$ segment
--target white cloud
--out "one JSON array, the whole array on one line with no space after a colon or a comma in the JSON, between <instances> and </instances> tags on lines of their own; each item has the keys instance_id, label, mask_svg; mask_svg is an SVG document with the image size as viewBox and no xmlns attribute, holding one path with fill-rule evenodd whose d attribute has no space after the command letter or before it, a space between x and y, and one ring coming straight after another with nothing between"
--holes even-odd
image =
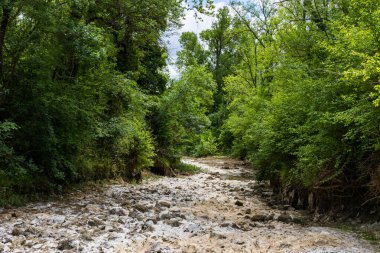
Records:
<instances>
[{"instance_id":1,"label":"white cloud","mask_svg":"<svg viewBox=\"0 0 380 253\"><path fill-rule=\"evenodd\" d=\"M168 64L168 72L171 79L178 79L179 77L179 72L175 65L173 64Z\"/></svg>"},{"instance_id":2,"label":"white cloud","mask_svg":"<svg viewBox=\"0 0 380 253\"><path fill-rule=\"evenodd\" d=\"M210 16L199 13L196 13L196 10L190 10L185 13L185 15L181 29L174 33L168 34L165 35L165 40L167 40L169 56L168 69L171 78L175 79L179 77L179 72L174 64L177 58L177 52L181 50L181 46L179 42L179 38L183 32L193 32L199 35L203 31L207 29L211 28L213 21L215 21L215 17ZM216 11L226 6L228 4L225 2L219 2L215 4L215 11ZM198 18L195 17L195 14L197 14Z\"/></svg>"}]
</instances>

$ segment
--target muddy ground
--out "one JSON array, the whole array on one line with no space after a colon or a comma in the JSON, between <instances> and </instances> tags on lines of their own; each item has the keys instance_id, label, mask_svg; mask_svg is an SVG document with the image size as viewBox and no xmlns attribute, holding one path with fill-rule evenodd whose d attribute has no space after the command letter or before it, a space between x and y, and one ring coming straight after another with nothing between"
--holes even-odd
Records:
<instances>
[{"instance_id":1,"label":"muddy ground","mask_svg":"<svg viewBox=\"0 0 380 253\"><path fill-rule=\"evenodd\" d=\"M339 252L346 253L353 252L364 253L377 251L367 242L360 239L354 234L326 227L308 225L309 215L288 207L276 208L268 207L256 191L261 186L251 178L251 170L241 162L226 158L212 158L196 159L186 158L184 162L202 167L205 172L194 175L171 178L161 178L138 185L123 184L117 185L110 185L99 191L87 192L77 191L62 200L48 203L31 204L23 208L0 210L0 252L153 252L264 252Z\"/></svg>"}]
</instances>

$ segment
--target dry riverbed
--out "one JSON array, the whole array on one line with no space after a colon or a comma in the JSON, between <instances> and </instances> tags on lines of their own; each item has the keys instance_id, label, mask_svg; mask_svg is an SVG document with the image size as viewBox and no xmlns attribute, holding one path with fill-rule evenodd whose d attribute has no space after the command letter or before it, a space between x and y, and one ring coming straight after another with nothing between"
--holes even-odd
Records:
<instances>
[{"instance_id":1,"label":"dry riverbed","mask_svg":"<svg viewBox=\"0 0 380 253\"><path fill-rule=\"evenodd\" d=\"M368 243L358 238L353 234L325 227L309 226L303 224L307 217L303 213L293 210L281 210L268 207L259 197L257 193L258 184L249 177L251 171L241 162L225 158L216 158L194 159L186 158L184 162L202 167L205 172L190 176L179 176L175 178L161 178L138 185L109 185L104 190L88 193L78 192L69 196L62 201L29 205L25 207L11 210L0 210L0 252L138 252L221 252L225 253L232 252L340 252L344 253L355 252L363 253L377 251Z\"/></svg>"}]
</instances>

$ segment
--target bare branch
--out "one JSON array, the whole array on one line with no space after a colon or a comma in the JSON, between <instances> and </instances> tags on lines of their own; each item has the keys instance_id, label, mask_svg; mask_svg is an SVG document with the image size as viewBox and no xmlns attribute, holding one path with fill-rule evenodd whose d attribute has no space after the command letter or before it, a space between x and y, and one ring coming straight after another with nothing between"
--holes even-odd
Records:
<instances>
[{"instance_id":1,"label":"bare branch","mask_svg":"<svg viewBox=\"0 0 380 253\"><path fill-rule=\"evenodd\" d=\"M259 37L257 33L254 31L249 22L249 21L244 18L233 5L231 6L232 8L243 22L245 25L253 35L258 41L263 48L266 48L265 44L262 41Z\"/></svg>"}]
</instances>

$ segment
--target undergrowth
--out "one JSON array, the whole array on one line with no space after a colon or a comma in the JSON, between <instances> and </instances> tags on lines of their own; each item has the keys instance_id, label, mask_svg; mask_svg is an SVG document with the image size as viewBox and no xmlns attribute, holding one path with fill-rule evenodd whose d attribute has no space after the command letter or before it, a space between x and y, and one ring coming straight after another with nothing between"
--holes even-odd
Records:
<instances>
[{"instance_id":1,"label":"undergrowth","mask_svg":"<svg viewBox=\"0 0 380 253\"><path fill-rule=\"evenodd\" d=\"M380 247L380 239L379 235L375 233L375 231L366 227L363 227L356 225L344 223L345 224L340 224L333 226L333 227L343 231L350 232L357 234L359 237L367 241L371 244Z\"/></svg>"},{"instance_id":2,"label":"undergrowth","mask_svg":"<svg viewBox=\"0 0 380 253\"><path fill-rule=\"evenodd\" d=\"M203 170L199 167L193 165L187 164L180 162L175 168L176 172L177 172L181 174L197 174L203 172Z\"/></svg>"}]
</instances>

